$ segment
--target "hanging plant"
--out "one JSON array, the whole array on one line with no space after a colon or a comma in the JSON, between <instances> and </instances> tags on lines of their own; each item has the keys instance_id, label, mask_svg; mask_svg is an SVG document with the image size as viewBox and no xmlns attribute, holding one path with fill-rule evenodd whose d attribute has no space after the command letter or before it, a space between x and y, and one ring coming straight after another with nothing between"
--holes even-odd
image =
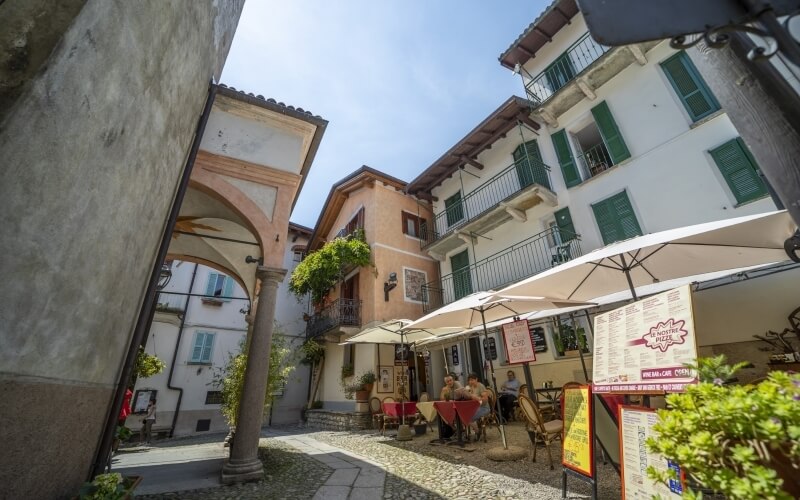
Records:
<instances>
[{"instance_id":1,"label":"hanging plant","mask_svg":"<svg viewBox=\"0 0 800 500\"><path fill-rule=\"evenodd\" d=\"M325 350L322 344L313 339L308 339L299 347L302 355L300 362L307 365L314 366L324 358Z\"/></svg>"},{"instance_id":2,"label":"hanging plant","mask_svg":"<svg viewBox=\"0 0 800 500\"><path fill-rule=\"evenodd\" d=\"M293 271L289 281L289 290L300 300L310 293L312 301L316 304L321 303L331 290L341 278L342 269L351 266L367 266L370 262L370 248L365 239L363 230L359 229L348 237L337 238L327 243L320 249L309 254Z\"/></svg>"},{"instance_id":3,"label":"hanging plant","mask_svg":"<svg viewBox=\"0 0 800 500\"><path fill-rule=\"evenodd\" d=\"M148 354L145 352L144 348L140 346L134 368L135 377L146 378L159 374L165 369L166 365L164 361L160 360L157 356Z\"/></svg>"}]
</instances>

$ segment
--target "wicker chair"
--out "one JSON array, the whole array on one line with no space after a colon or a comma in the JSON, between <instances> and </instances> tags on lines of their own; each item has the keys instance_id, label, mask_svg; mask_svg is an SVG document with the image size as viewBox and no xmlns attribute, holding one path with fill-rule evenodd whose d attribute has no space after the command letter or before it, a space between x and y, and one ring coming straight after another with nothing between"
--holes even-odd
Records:
<instances>
[{"instance_id":1,"label":"wicker chair","mask_svg":"<svg viewBox=\"0 0 800 500\"><path fill-rule=\"evenodd\" d=\"M383 421L384 415L382 409L381 402L379 398L372 396L369 401L369 407L373 422L373 428L378 429L383 429Z\"/></svg>"},{"instance_id":2,"label":"wicker chair","mask_svg":"<svg viewBox=\"0 0 800 500\"><path fill-rule=\"evenodd\" d=\"M430 398L427 392L422 392L419 397L419 402L426 402L430 401Z\"/></svg>"},{"instance_id":3,"label":"wicker chair","mask_svg":"<svg viewBox=\"0 0 800 500\"><path fill-rule=\"evenodd\" d=\"M550 445L555 439L560 439L563 428L563 422L560 420L553 420L548 422L544 422L541 413L535 403L529 397L520 395L519 399L519 403L527 422L526 429L530 438L533 451L532 462L536 461L537 446L538 442L542 442L545 446L547 450L549 459L550 469L554 469L552 454L550 449Z\"/></svg>"},{"instance_id":4,"label":"wicker chair","mask_svg":"<svg viewBox=\"0 0 800 500\"><path fill-rule=\"evenodd\" d=\"M513 417L515 421L524 421L525 417L519 405L519 401L518 400L514 402ZM519 389L519 396L525 395L524 396L528 397L528 388L527 384L522 384Z\"/></svg>"},{"instance_id":5,"label":"wicker chair","mask_svg":"<svg viewBox=\"0 0 800 500\"><path fill-rule=\"evenodd\" d=\"M496 411L496 394L493 389L487 387L487 391L489 394L487 403L490 409L490 413L485 416L480 418L477 423L478 427L481 431L481 437L485 443L487 440L487 430L490 425L499 425L499 420Z\"/></svg>"},{"instance_id":6,"label":"wicker chair","mask_svg":"<svg viewBox=\"0 0 800 500\"><path fill-rule=\"evenodd\" d=\"M392 416L383 414L381 431L381 435L385 435L386 427L390 426L398 427L400 423L400 418L396 416ZM392 403L396 402L395 398L390 396L386 396L382 401L382 403Z\"/></svg>"}]
</instances>

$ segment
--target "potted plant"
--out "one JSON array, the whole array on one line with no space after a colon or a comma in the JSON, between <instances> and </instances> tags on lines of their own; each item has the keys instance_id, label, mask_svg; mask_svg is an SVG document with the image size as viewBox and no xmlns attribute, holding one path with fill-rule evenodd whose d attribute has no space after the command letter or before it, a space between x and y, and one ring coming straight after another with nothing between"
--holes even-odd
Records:
<instances>
[{"instance_id":1,"label":"potted plant","mask_svg":"<svg viewBox=\"0 0 800 500\"><path fill-rule=\"evenodd\" d=\"M371 393L373 387L376 380L376 374L371 370L367 370L361 374L359 378L359 382L363 385L363 390Z\"/></svg>"},{"instance_id":2,"label":"potted plant","mask_svg":"<svg viewBox=\"0 0 800 500\"><path fill-rule=\"evenodd\" d=\"M729 499L763 498L780 500L800 497L800 375L772 371L764 381L753 385L725 385L731 376L745 364L726 366L724 356L707 359L700 358L692 368L698 371L699 384L688 386L685 393L671 394L666 397L668 408L658 411L658 421L654 427L658 437L648 439L647 447L680 465L688 478L701 487L722 493ZM650 467L647 472L652 479L664 482L675 478L675 471L661 473ZM687 488L685 498L701 498L698 494Z\"/></svg>"},{"instance_id":3,"label":"potted plant","mask_svg":"<svg viewBox=\"0 0 800 500\"><path fill-rule=\"evenodd\" d=\"M422 436L426 434L428 425L421 413L417 413L416 417L413 424L415 435Z\"/></svg>"},{"instance_id":4,"label":"potted plant","mask_svg":"<svg viewBox=\"0 0 800 500\"><path fill-rule=\"evenodd\" d=\"M126 441L132 436L132 431L128 428L123 425L117 425L115 433L115 437L112 446L112 451L116 452L118 449L121 443Z\"/></svg>"},{"instance_id":5,"label":"potted plant","mask_svg":"<svg viewBox=\"0 0 800 500\"><path fill-rule=\"evenodd\" d=\"M78 500L121 500L133 498L133 492L138 485L142 480L142 476L128 476L124 477L118 473L99 474L90 482L84 483L79 492Z\"/></svg>"}]
</instances>

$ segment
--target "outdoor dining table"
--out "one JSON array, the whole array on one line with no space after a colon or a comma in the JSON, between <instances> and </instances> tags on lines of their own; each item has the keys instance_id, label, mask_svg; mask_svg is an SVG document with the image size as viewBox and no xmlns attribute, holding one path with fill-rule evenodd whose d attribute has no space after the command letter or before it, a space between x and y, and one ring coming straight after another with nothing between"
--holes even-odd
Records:
<instances>
[{"instance_id":1,"label":"outdoor dining table","mask_svg":"<svg viewBox=\"0 0 800 500\"><path fill-rule=\"evenodd\" d=\"M408 417L412 418L416 415L417 407L417 402L386 402L382 403L383 409L383 413L389 416L401 418Z\"/></svg>"},{"instance_id":2,"label":"outdoor dining table","mask_svg":"<svg viewBox=\"0 0 800 500\"><path fill-rule=\"evenodd\" d=\"M434 402L430 401L428 402L419 402L415 405L418 412L424 417L427 422L433 422L437 414L436 408L434 406Z\"/></svg>"},{"instance_id":3,"label":"outdoor dining table","mask_svg":"<svg viewBox=\"0 0 800 500\"><path fill-rule=\"evenodd\" d=\"M441 419L451 427L455 425L457 434L457 444L463 448L465 444L463 437L464 426L469 424L480 406L480 401L469 400L467 401L440 401L432 402Z\"/></svg>"},{"instance_id":4,"label":"outdoor dining table","mask_svg":"<svg viewBox=\"0 0 800 500\"><path fill-rule=\"evenodd\" d=\"M551 387L549 388L540 388L536 389L538 404L541 406L545 405L552 406L554 413L560 413L560 399L562 391L562 387Z\"/></svg>"}]
</instances>

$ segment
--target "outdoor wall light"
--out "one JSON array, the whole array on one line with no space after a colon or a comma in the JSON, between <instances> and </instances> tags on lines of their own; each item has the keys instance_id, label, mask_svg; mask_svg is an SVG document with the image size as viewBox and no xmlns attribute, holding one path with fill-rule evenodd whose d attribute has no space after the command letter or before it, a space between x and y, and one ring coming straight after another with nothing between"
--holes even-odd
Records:
<instances>
[{"instance_id":1,"label":"outdoor wall light","mask_svg":"<svg viewBox=\"0 0 800 500\"><path fill-rule=\"evenodd\" d=\"M394 272L390 272L388 280L384 284L384 289L385 301L388 302L389 300L389 292L397 286L397 274Z\"/></svg>"},{"instance_id":2,"label":"outdoor wall light","mask_svg":"<svg viewBox=\"0 0 800 500\"><path fill-rule=\"evenodd\" d=\"M159 275L159 279L157 285L157 290L161 290L166 287L170 280L171 280L172 274L170 265L166 264L163 264Z\"/></svg>"}]
</instances>

